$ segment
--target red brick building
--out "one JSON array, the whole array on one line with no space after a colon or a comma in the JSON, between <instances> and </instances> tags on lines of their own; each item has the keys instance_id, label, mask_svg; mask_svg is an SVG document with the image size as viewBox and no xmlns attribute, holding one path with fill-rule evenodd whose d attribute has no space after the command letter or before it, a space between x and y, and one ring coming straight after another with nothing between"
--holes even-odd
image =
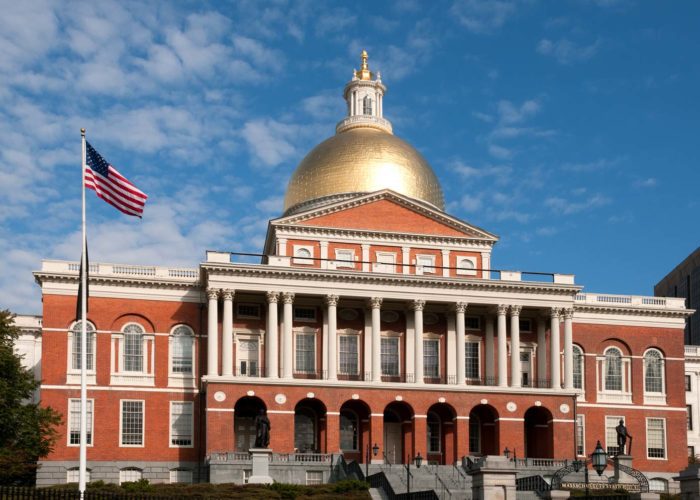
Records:
<instances>
[{"instance_id":1,"label":"red brick building","mask_svg":"<svg viewBox=\"0 0 700 500\"><path fill-rule=\"evenodd\" d=\"M338 124L336 134L310 152L289 181L284 214L270 223L261 261L254 264L227 252L210 252L197 269L107 264L91 265L88 353L89 440L88 463L92 480L124 481L144 477L153 481L207 480L208 457L219 452L246 452L254 442L253 417L263 408L271 419L271 449L276 453L339 453L364 463L368 447L377 445L379 452L372 460L399 463L417 455L448 465L467 455L501 454L506 447L521 458L569 458L590 454L598 440L611 452L616 452L615 425L623 418L633 438L634 465L652 478L669 478L687 465L683 333L686 310L682 299L605 295L584 292L571 275L496 271L490 262L497 236L445 213L440 184L424 157L394 134L383 116L384 84L368 70L365 60L344 90L349 115ZM79 327L75 317L78 264L47 260L35 275L43 294L41 401L65 413L56 450L41 463L40 484L63 482L78 476Z\"/></svg>"}]
</instances>

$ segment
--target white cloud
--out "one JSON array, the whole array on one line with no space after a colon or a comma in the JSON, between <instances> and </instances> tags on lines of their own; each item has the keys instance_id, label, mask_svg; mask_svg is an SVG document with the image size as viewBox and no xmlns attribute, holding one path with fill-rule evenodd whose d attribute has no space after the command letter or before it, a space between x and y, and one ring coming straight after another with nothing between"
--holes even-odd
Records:
<instances>
[{"instance_id":1,"label":"white cloud","mask_svg":"<svg viewBox=\"0 0 700 500\"><path fill-rule=\"evenodd\" d=\"M516 4L510 1L492 0L457 0L453 5L450 11L456 18L458 22L471 32L477 34L484 34L491 33L502 27L506 20L514 14L516 10Z\"/></svg>"},{"instance_id":2,"label":"white cloud","mask_svg":"<svg viewBox=\"0 0 700 500\"><path fill-rule=\"evenodd\" d=\"M618 164L621 158L611 159L602 158L594 161L579 163L566 163L562 165L562 170L573 172L580 172L584 173L589 172L593 172L609 168Z\"/></svg>"},{"instance_id":3,"label":"white cloud","mask_svg":"<svg viewBox=\"0 0 700 500\"><path fill-rule=\"evenodd\" d=\"M246 122L241 133L246 142L251 155L265 166L273 167L298 156L298 152L293 143L293 139L298 136L299 126L284 123L271 119L257 119Z\"/></svg>"},{"instance_id":4,"label":"white cloud","mask_svg":"<svg viewBox=\"0 0 700 500\"><path fill-rule=\"evenodd\" d=\"M657 184L657 180L656 178L648 177L650 178L643 179L639 179L634 182L634 186L640 188L651 188L656 186Z\"/></svg>"},{"instance_id":5,"label":"white cloud","mask_svg":"<svg viewBox=\"0 0 700 500\"><path fill-rule=\"evenodd\" d=\"M513 152L509 149L505 147L494 144L489 144L488 149L489 154L495 158L502 160L512 158Z\"/></svg>"},{"instance_id":6,"label":"white cloud","mask_svg":"<svg viewBox=\"0 0 700 500\"><path fill-rule=\"evenodd\" d=\"M321 14L316 23L316 32L317 36L322 37L333 33L346 32L354 26L357 20L357 16L353 14L347 9L343 8L339 8Z\"/></svg>"},{"instance_id":7,"label":"white cloud","mask_svg":"<svg viewBox=\"0 0 700 500\"><path fill-rule=\"evenodd\" d=\"M550 197L545 200L545 205L555 212L560 214L569 215L578 213L600 207L609 204L611 200L603 195L596 194L584 200L580 201L573 201L569 199L565 199L560 197Z\"/></svg>"},{"instance_id":8,"label":"white cloud","mask_svg":"<svg viewBox=\"0 0 700 500\"><path fill-rule=\"evenodd\" d=\"M560 64L567 65L588 60L594 56L599 51L602 41L599 39L588 45L580 45L565 38L556 41L545 39L540 40L536 47L536 51L540 54L554 57Z\"/></svg>"},{"instance_id":9,"label":"white cloud","mask_svg":"<svg viewBox=\"0 0 700 500\"><path fill-rule=\"evenodd\" d=\"M494 121L494 117L491 115L484 113L476 111L472 111L472 116L486 123L491 123Z\"/></svg>"},{"instance_id":10,"label":"white cloud","mask_svg":"<svg viewBox=\"0 0 700 500\"><path fill-rule=\"evenodd\" d=\"M504 124L510 124L519 123L533 116L539 112L541 108L540 103L534 99L524 101L521 105L518 106L507 100L500 100L497 105L497 110L500 122Z\"/></svg>"}]
</instances>

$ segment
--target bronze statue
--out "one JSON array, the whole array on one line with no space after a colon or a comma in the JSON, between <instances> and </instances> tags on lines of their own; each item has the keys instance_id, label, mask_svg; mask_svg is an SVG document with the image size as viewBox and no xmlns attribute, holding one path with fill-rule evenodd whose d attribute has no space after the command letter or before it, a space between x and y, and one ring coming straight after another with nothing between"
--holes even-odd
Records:
<instances>
[{"instance_id":1,"label":"bronze statue","mask_svg":"<svg viewBox=\"0 0 700 500\"><path fill-rule=\"evenodd\" d=\"M270 431L271 427L269 418L267 417L265 409L260 408L258 416L257 414L254 421L256 431L255 448L268 448L270 441Z\"/></svg>"},{"instance_id":2,"label":"bronze statue","mask_svg":"<svg viewBox=\"0 0 700 500\"><path fill-rule=\"evenodd\" d=\"M619 450L617 455L625 455L625 447L628 437L630 442L629 450L627 450L627 454L631 454L631 447L633 438L628 432L623 420L621 419L618 426L616 427L617 437L617 443Z\"/></svg>"}]
</instances>

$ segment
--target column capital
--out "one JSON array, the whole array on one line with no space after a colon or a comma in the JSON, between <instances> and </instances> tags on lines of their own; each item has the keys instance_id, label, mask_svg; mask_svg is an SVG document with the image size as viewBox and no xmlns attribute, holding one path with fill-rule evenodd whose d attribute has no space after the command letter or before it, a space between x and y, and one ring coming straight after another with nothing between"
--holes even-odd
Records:
<instances>
[{"instance_id":1,"label":"column capital","mask_svg":"<svg viewBox=\"0 0 700 500\"><path fill-rule=\"evenodd\" d=\"M330 294L331 295L326 295L324 298L324 303L328 306L337 306L339 300L339 296Z\"/></svg>"},{"instance_id":2,"label":"column capital","mask_svg":"<svg viewBox=\"0 0 700 500\"><path fill-rule=\"evenodd\" d=\"M574 309L572 308L564 308L566 309L562 309L561 312L564 317L564 319L569 320L573 319L574 313Z\"/></svg>"},{"instance_id":3,"label":"column capital","mask_svg":"<svg viewBox=\"0 0 700 500\"><path fill-rule=\"evenodd\" d=\"M266 294L266 299L268 304L274 303L278 303L279 299L279 292L271 291L267 291Z\"/></svg>"},{"instance_id":4,"label":"column capital","mask_svg":"<svg viewBox=\"0 0 700 500\"><path fill-rule=\"evenodd\" d=\"M550 310L550 318L554 319L555 318L559 318L561 314L561 309L556 307L552 307Z\"/></svg>"},{"instance_id":5,"label":"column capital","mask_svg":"<svg viewBox=\"0 0 700 500\"><path fill-rule=\"evenodd\" d=\"M417 311L423 311L426 303L426 301L422 299L417 299L412 301L410 305L412 310Z\"/></svg>"},{"instance_id":6,"label":"column capital","mask_svg":"<svg viewBox=\"0 0 700 500\"><path fill-rule=\"evenodd\" d=\"M504 316L508 313L509 306L505 304L498 304L495 309L498 316Z\"/></svg>"},{"instance_id":7,"label":"column capital","mask_svg":"<svg viewBox=\"0 0 700 500\"><path fill-rule=\"evenodd\" d=\"M511 305L509 309L510 309L510 312L511 316L519 316L521 312L522 308L522 306L520 305Z\"/></svg>"},{"instance_id":8,"label":"column capital","mask_svg":"<svg viewBox=\"0 0 700 500\"><path fill-rule=\"evenodd\" d=\"M282 295L283 303L286 304L292 304L296 295L292 292L283 292Z\"/></svg>"},{"instance_id":9,"label":"column capital","mask_svg":"<svg viewBox=\"0 0 700 500\"><path fill-rule=\"evenodd\" d=\"M466 302L458 302L454 304L454 308L455 312L460 313L464 313L468 307L468 303Z\"/></svg>"},{"instance_id":10,"label":"column capital","mask_svg":"<svg viewBox=\"0 0 700 500\"><path fill-rule=\"evenodd\" d=\"M367 300L367 302L368 306L372 309L380 309L383 301L383 298L379 297L373 297Z\"/></svg>"},{"instance_id":11,"label":"column capital","mask_svg":"<svg viewBox=\"0 0 700 500\"><path fill-rule=\"evenodd\" d=\"M329 243L328 241L320 241L319 243L321 248L326 247L328 247Z\"/></svg>"},{"instance_id":12,"label":"column capital","mask_svg":"<svg viewBox=\"0 0 700 500\"><path fill-rule=\"evenodd\" d=\"M235 296L235 291L231 289L225 289L221 291L221 295L223 299L223 300L227 301L233 300L234 294Z\"/></svg>"},{"instance_id":13,"label":"column capital","mask_svg":"<svg viewBox=\"0 0 700 500\"><path fill-rule=\"evenodd\" d=\"M210 300L218 299L219 294L220 290L218 289L213 288L209 288L206 290L207 298Z\"/></svg>"}]
</instances>

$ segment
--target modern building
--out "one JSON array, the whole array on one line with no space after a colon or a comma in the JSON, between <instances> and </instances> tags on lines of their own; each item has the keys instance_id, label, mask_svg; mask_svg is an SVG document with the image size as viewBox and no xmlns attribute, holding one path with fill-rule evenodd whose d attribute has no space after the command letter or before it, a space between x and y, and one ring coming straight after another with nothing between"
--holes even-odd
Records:
<instances>
[{"instance_id":1,"label":"modern building","mask_svg":"<svg viewBox=\"0 0 700 500\"><path fill-rule=\"evenodd\" d=\"M686 301L686 307L695 311L688 319L685 328L685 343L688 345L700 345L700 247L699 247L669 273L655 286L654 291L655 296L678 297L683 297Z\"/></svg>"},{"instance_id":2,"label":"modern building","mask_svg":"<svg viewBox=\"0 0 700 500\"><path fill-rule=\"evenodd\" d=\"M283 214L269 222L267 238L258 263L227 251L209 251L198 268L184 269L153 265L91 264L87 362L89 407L88 462L92 480L215 481L243 482L249 473L243 464L254 441L254 416L264 409L271 420L271 448L280 462L299 465L307 482L322 481L326 454L342 452L348 460L403 463L418 455L441 464L451 464L468 455L502 454L506 448L519 458L569 459L590 454L599 439L611 454L617 451L615 427L623 419L633 437L634 466L658 482L667 481L687 464L683 329L688 312L683 299L589 293L570 275L497 270L492 254L499 237L446 212L440 183L424 156L394 134L383 114L386 86L368 68L366 54L344 91L348 115L338 123L335 135L315 147L301 162L289 181ZM60 483L77 478L79 425L80 326L75 316L79 263L47 260L34 275L43 293L41 401L65 413L56 450L41 463L38 484Z\"/></svg>"},{"instance_id":3,"label":"modern building","mask_svg":"<svg viewBox=\"0 0 700 500\"><path fill-rule=\"evenodd\" d=\"M700 346L685 346L685 381L687 421L688 457L695 457L700 455Z\"/></svg>"}]
</instances>

